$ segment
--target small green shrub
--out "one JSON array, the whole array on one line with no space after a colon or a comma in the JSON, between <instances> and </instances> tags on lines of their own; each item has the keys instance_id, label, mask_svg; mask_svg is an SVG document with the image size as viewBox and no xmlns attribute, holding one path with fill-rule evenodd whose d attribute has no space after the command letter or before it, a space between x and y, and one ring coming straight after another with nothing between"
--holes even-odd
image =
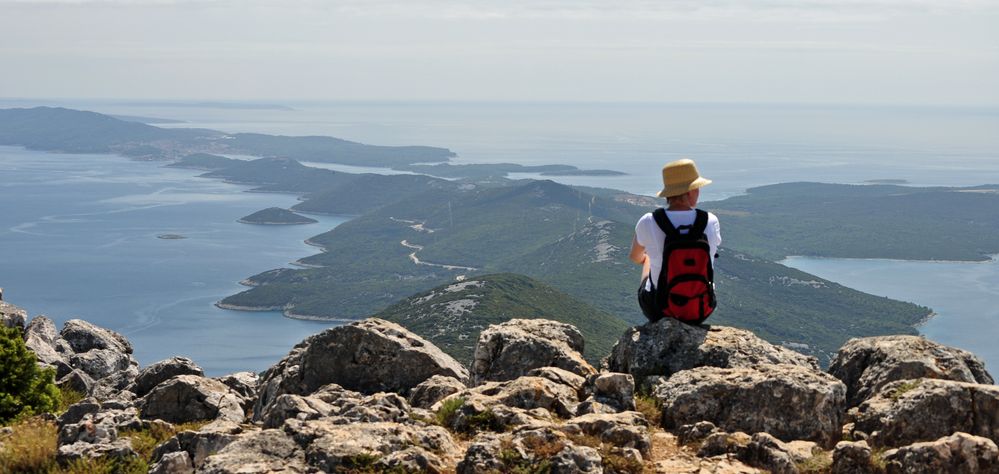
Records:
<instances>
[{"instance_id":1,"label":"small green shrub","mask_svg":"<svg viewBox=\"0 0 999 474\"><path fill-rule=\"evenodd\" d=\"M5 424L16 418L53 411L59 406L60 394L54 383L54 369L39 369L35 355L25 346L20 329L14 328L0 327L0 374L4 374L0 379L0 423Z\"/></svg>"},{"instance_id":2,"label":"small green shrub","mask_svg":"<svg viewBox=\"0 0 999 474\"><path fill-rule=\"evenodd\" d=\"M920 385L921 381L918 379L901 382L898 386L894 387L893 391L888 395L893 402L898 400L906 393L916 388Z\"/></svg>"},{"instance_id":3,"label":"small green shrub","mask_svg":"<svg viewBox=\"0 0 999 474\"><path fill-rule=\"evenodd\" d=\"M459 409L465 404L465 399L461 397L455 397L444 401L441 407L435 414L435 419L437 424L446 427L452 426L458 409Z\"/></svg>"}]
</instances>

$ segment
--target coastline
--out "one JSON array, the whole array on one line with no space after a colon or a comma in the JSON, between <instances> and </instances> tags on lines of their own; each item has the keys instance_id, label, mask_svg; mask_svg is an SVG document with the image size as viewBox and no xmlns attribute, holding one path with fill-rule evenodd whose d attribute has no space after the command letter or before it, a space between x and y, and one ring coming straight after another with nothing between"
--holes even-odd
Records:
<instances>
[{"instance_id":1,"label":"coastline","mask_svg":"<svg viewBox=\"0 0 999 474\"><path fill-rule=\"evenodd\" d=\"M250 306L227 304L220 301L213 304L215 307L225 310L253 312L260 312L281 311L284 317L297 320L323 322L335 322L346 323L355 321L354 319L319 316L295 313L287 305L273 306Z\"/></svg>"},{"instance_id":2,"label":"coastline","mask_svg":"<svg viewBox=\"0 0 999 474\"><path fill-rule=\"evenodd\" d=\"M253 225L305 225L317 223L319 221L312 220L305 222L281 222L259 221L256 222L252 221L248 221L238 218L236 222L244 224Z\"/></svg>"}]
</instances>

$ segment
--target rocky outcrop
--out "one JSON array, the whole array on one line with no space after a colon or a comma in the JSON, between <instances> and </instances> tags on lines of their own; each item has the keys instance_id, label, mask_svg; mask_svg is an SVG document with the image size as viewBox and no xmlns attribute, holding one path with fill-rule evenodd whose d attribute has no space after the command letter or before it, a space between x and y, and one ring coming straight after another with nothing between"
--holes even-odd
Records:
<instances>
[{"instance_id":1,"label":"rocky outcrop","mask_svg":"<svg viewBox=\"0 0 999 474\"><path fill-rule=\"evenodd\" d=\"M78 319L72 319L65 323L60 335L70 346L75 353L82 353L96 349L104 349L127 354L132 354L133 350L131 343L122 335L114 331L94 325L86 321Z\"/></svg>"},{"instance_id":2,"label":"rocky outcrop","mask_svg":"<svg viewBox=\"0 0 999 474\"><path fill-rule=\"evenodd\" d=\"M999 450L995 442L987 438L970 435L966 433L957 433L931 442L916 443L898 449L885 452L883 457L887 474L926 473L971 474L978 473L999 473Z\"/></svg>"},{"instance_id":3,"label":"rocky outcrop","mask_svg":"<svg viewBox=\"0 0 999 474\"><path fill-rule=\"evenodd\" d=\"M872 450L866 441L840 441L836 446L832 454L833 462L831 466L831 472L834 474L875 474L881 472L881 469L873 463Z\"/></svg>"},{"instance_id":4,"label":"rocky outcrop","mask_svg":"<svg viewBox=\"0 0 999 474\"><path fill-rule=\"evenodd\" d=\"M208 474L263 473L273 472L298 473L314 472L306 464L304 450L281 431L272 429L250 433L226 445L206 458L199 466L197 472ZM190 458L185 451L179 451L179 456ZM192 462L192 467L196 464Z\"/></svg>"},{"instance_id":5,"label":"rocky outcrop","mask_svg":"<svg viewBox=\"0 0 999 474\"><path fill-rule=\"evenodd\" d=\"M879 393L862 404L851 414L855 419L852 432L853 438L866 439L873 445L879 447L896 447L918 442L933 441L959 431L988 438L994 441L999 440L999 386L967 383L923 378L923 379L895 381L885 386Z\"/></svg>"},{"instance_id":6,"label":"rocky outcrop","mask_svg":"<svg viewBox=\"0 0 999 474\"><path fill-rule=\"evenodd\" d=\"M489 381L504 381L513 379L526 374L533 369L544 367L557 367L582 376L589 376L597 371L583 359L584 342L582 334L573 326L560 322L541 319L514 319L498 325L492 325L481 332L474 353L471 373L474 385Z\"/></svg>"},{"instance_id":7,"label":"rocky outcrop","mask_svg":"<svg viewBox=\"0 0 999 474\"><path fill-rule=\"evenodd\" d=\"M699 367L740 368L750 368L763 364L776 364L795 365L818 371L818 364L816 359L764 341L748 331L724 326L693 326L668 318L657 322L630 328L619 340L604 363L609 371L631 374L640 385L647 385L646 378L650 376L668 377L678 372Z\"/></svg>"},{"instance_id":8,"label":"rocky outcrop","mask_svg":"<svg viewBox=\"0 0 999 474\"><path fill-rule=\"evenodd\" d=\"M414 387L411 392L408 401L412 406L422 408L429 408L444 398L467 388L464 383L453 377L448 377L439 375L435 375Z\"/></svg>"},{"instance_id":9,"label":"rocky outcrop","mask_svg":"<svg viewBox=\"0 0 999 474\"><path fill-rule=\"evenodd\" d=\"M129 389L139 397L146 395L151 390L159 384L178 375L187 375L204 376L203 370L198 366L191 359L183 357L175 357L154 363L142 369Z\"/></svg>"},{"instance_id":10,"label":"rocky outcrop","mask_svg":"<svg viewBox=\"0 0 999 474\"><path fill-rule=\"evenodd\" d=\"M366 393L387 391L405 393L434 375L444 375L467 381L469 375L464 367L427 341L396 324L377 319L368 319L343 326L332 328L310 337L298 345L283 359L265 373L260 385L260 396L254 407L254 414L262 414L270 403L283 394L309 395L324 385L334 383L348 389Z\"/></svg>"},{"instance_id":11,"label":"rocky outcrop","mask_svg":"<svg viewBox=\"0 0 999 474\"><path fill-rule=\"evenodd\" d=\"M16 328L20 331L24 330L28 312L12 304L0 300L0 327Z\"/></svg>"},{"instance_id":12,"label":"rocky outcrop","mask_svg":"<svg viewBox=\"0 0 999 474\"><path fill-rule=\"evenodd\" d=\"M767 432L785 441L800 439L813 441L829 447L839 439L845 399L845 386L834 377L796 365L760 365L753 369L702 367L680 372L653 387L653 394L663 406L663 425L669 429L708 420L726 431Z\"/></svg>"},{"instance_id":13,"label":"rocky outcrop","mask_svg":"<svg viewBox=\"0 0 999 474\"><path fill-rule=\"evenodd\" d=\"M596 474L604 472L600 453L593 447L577 445L564 434L551 428L540 428L503 435L489 434L477 437L469 447L457 468L458 474L472 474L484 472L538 472Z\"/></svg>"},{"instance_id":14,"label":"rocky outcrop","mask_svg":"<svg viewBox=\"0 0 999 474\"><path fill-rule=\"evenodd\" d=\"M980 359L970 352L942 345L917 336L899 335L850 339L838 352L829 369L829 373L843 381L847 387L847 406L856 406L875 394L884 386L897 380L928 378L983 384L994 384L993 379Z\"/></svg>"},{"instance_id":15,"label":"rocky outcrop","mask_svg":"<svg viewBox=\"0 0 999 474\"><path fill-rule=\"evenodd\" d=\"M215 380L194 375L179 375L157 385L137 403L144 419L160 419L173 423L179 423L208 420L225 420L238 423L243 421L244 415L239 398L230 392L227 386Z\"/></svg>"}]
</instances>

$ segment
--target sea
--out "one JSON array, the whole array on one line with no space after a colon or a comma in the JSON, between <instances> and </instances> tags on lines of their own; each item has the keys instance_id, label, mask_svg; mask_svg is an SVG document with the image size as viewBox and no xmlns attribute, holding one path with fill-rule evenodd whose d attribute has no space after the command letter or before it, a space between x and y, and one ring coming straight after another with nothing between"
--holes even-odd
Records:
<instances>
[{"instance_id":1,"label":"sea","mask_svg":"<svg viewBox=\"0 0 999 474\"><path fill-rule=\"evenodd\" d=\"M743 194L751 187L790 181L811 181L858 184L887 180L915 186L964 186L999 183L999 108L757 104L522 103L352 102L229 103L0 100L0 107L55 105L113 114L182 121L157 125L290 135L328 135L370 144L442 146L457 153L452 163L570 164L585 169L612 169L626 173L620 176L546 178L524 172L510 177L550 179L568 184L612 188L651 196L660 188L660 166L679 157L691 157L714 183L702 191L702 202ZM292 207L297 196L248 192L247 187L200 177L199 171L163 167L163 163L132 161L117 156L47 153L0 146L0 283L6 300L60 323L76 317L118 330L134 342L138 362L144 365L175 355L191 357L211 375L268 368L304 337L338 323L291 320L276 312L247 312L216 309L215 301L244 289L238 281L254 274L282 266L318 251L303 241L347 221L348 217L314 216L320 223L297 226L255 226L235 221L264 207ZM999 315L991 304L999 290L999 264L793 258L784 263L860 290L931 306L937 315L920 329L928 338L976 352L993 368L999 367L999 355L989 342L999 337ZM314 164L344 171L394 173L387 169Z\"/></svg>"}]
</instances>

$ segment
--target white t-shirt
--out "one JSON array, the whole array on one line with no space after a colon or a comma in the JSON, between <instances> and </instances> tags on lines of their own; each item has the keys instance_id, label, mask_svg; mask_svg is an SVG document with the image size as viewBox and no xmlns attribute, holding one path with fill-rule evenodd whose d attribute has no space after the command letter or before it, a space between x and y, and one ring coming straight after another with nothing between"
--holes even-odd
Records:
<instances>
[{"instance_id":1,"label":"white t-shirt","mask_svg":"<svg viewBox=\"0 0 999 474\"><path fill-rule=\"evenodd\" d=\"M646 285L646 290L651 290L654 283L658 281L661 271L663 252L666 236L656 223L652 213L647 213L637 222L635 230L637 243L644 247L650 263L650 278ZM709 212L707 225L705 231L709 244L712 263L714 267L714 258L721 243L720 228L718 219L714 214ZM696 210L676 211L667 210L666 214L670 221L676 227L693 224L696 218ZM687 234L687 228L680 233Z\"/></svg>"}]
</instances>

